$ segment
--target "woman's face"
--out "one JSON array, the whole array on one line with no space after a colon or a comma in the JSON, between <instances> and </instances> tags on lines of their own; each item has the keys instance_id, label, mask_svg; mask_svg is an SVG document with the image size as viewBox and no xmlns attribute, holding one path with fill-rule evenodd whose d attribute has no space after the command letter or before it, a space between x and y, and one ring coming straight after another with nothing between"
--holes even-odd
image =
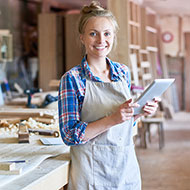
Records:
<instances>
[{"instance_id":1,"label":"woman's face","mask_svg":"<svg viewBox=\"0 0 190 190\"><path fill-rule=\"evenodd\" d=\"M86 25L85 30L84 28L84 33L80 36L81 40L85 47L87 55L96 58L105 57L108 55L112 48L114 40L114 31L113 26L111 22L108 18L104 17L94 17L90 18Z\"/></svg>"}]
</instances>

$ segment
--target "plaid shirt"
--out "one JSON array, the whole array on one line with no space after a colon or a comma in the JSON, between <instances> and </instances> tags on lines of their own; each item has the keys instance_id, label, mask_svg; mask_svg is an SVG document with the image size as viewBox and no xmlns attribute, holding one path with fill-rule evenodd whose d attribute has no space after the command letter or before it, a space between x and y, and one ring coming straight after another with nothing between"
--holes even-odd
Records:
<instances>
[{"instance_id":1,"label":"plaid shirt","mask_svg":"<svg viewBox=\"0 0 190 190\"><path fill-rule=\"evenodd\" d=\"M64 143L70 146L80 144L87 143L83 140L84 138L85 130L88 124L88 123L81 121L81 111L84 98L85 94L86 84L86 80L85 76L89 78L90 80L98 82L103 82L101 79L93 75L87 62L84 57L80 65L76 66L67 72L63 75L60 82L59 93L58 105L59 113L59 120L60 132ZM128 87L131 88L130 73L128 68L126 65L113 62L108 58L106 58L108 64L110 64L110 72L112 81L116 81L120 80L123 76L127 79Z\"/></svg>"}]
</instances>

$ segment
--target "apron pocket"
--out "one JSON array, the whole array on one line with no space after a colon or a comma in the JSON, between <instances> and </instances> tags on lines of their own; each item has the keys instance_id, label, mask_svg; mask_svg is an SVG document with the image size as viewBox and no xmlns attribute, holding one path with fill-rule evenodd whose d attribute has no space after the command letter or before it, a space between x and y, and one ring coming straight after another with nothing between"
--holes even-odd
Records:
<instances>
[{"instance_id":1,"label":"apron pocket","mask_svg":"<svg viewBox=\"0 0 190 190\"><path fill-rule=\"evenodd\" d=\"M93 145L92 149L93 159L93 181L95 186L116 187L117 187L124 184L128 184L132 183L136 181L139 175L138 163L137 163L135 154L134 150L132 146L118 146L98 145Z\"/></svg>"}]
</instances>

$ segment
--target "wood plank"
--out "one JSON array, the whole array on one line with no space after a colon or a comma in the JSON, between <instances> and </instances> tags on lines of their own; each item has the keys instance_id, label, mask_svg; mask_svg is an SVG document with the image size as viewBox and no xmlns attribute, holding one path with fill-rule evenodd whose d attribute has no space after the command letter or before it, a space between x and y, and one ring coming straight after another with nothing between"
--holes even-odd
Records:
<instances>
[{"instance_id":1,"label":"wood plank","mask_svg":"<svg viewBox=\"0 0 190 190\"><path fill-rule=\"evenodd\" d=\"M10 31L5 29L3 30L2 28L0 31L0 35L9 35L10 33Z\"/></svg>"},{"instance_id":2,"label":"wood plank","mask_svg":"<svg viewBox=\"0 0 190 190\"><path fill-rule=\"evenodd\" d=\"M146 26L146 30L148 31L156 34L157 33L157 29L154 28L150 26Z\"/></svg>"},{"instance_id":3,"label":"wood plank","mask_svg":"<svg viewBox=\"0 0 190 190\"><path fill-rule=\"evenodd\" d=\"M40 164L39 167L36 168L30 172L26 174L25 175L25 176L11 182L5 186L7 190L27 190L25 189L34 190L43 190L41 189L50 190L57 190L61 188L67 184L68 183L69 171L69 159L68 157L67 159L66 154L53 158L47 159Z\"/></svg>"},{"instance_id":4,"label":"wood plank","mask_svg":"<svg viewBox=\"0 0 190 190\"><path fill-rule=\"evenodd\" d=\"M135 44L130 44L129 47L131 49L139 50L140 48L140 46Z\"/></svg>"},{"instance_id":5,"label":"wood plank","mask_svg":"<svg viewBox=\"0 0 190 190\"><path fill-rule=\"evenodd\" d=\"M157 52L158 50L158 48L156 47L151 46L147 46L147 50L153 52Z\"/></svg>"},{"instance_id":6,"label":"wood plank","mask_svg":"<svg viewBox=\"0 0 190 190\"><path fill-rule=\"evenodd\" d=\"M6 170L4 171L14 170L15 168L15 163L5 162L0 162L0 170Z\"/></svg>"},{"instance_id":7,"label":"wood plank","mask_svg":"<svg viewBox=\"0 0 190 190\"><path fill-rule=\"evenodd\" d=\"M141 45L141 49L145 50L146 52L147 50L146 51L147 42L146 27L146 9L143 7L142 6L140 10L141 18L140 16L141 31L141 43L140 41Z\"/></svg>"},{"instance_id":8,"label":"wood plank","mask_svg":"<svg viewBox=\"0 0 190 190\"><path fill-rule=\"evenodd\" d=\"M140 48L139 53L144 54L148 54L148 51L145 49L141 49Z\"/></svg>"},{"instance_id":9,"label":"wood plank","mask_svg":"<svg viewBox=\"0 0 190 190\"><path fill-rule=\"evenodd\" d=\"M185 94L185 110L188 112L190 112L190 34L189 32L184 34L185 36L185 70L184 68L185 72L185 90L184 88Z\"/></svg>"},{"instance_id":10,"label":"wood plank","mask_svg":"<svg viewBox=\"0 0 190 190\"><path fill-rule=\"evenodd\" d=\"M0 175L17 175L21 174L22 170L22 168L18 168L20 169L8 170L10 171L0 170Z\"/></svg>"},{"instance_id":11,"label":"wood plank","mask_svg":"<svg viewBox=\"0 0 190 190\"><path fill-rule=\"evenodd\" d=\"M131 21L130 19L129 24L138 28L139 26L140 28L140 24L134 21Z\"/></svg>"},{"instance_id":12,"label":"wood plank","mask_svg":"<svg viewBox=\"0 0 190 190\"><path fill-rule=\"evenodd\" d=\"M15 108L16 109L12 108L10 109L3 108L1 109L0 110L0 118L8 118L13 117L11 118L15 117L18 119L19 118L36 117L42 117L47 118L54 119L54 115L46 112L51 112L51 110L45 109L41 109L35 108L37 109L21 108L23 109Z\"/></svg>"},{"instance_id":13,"label":"wood plank","mask_svg":"<svg viewBox=\"0 0 190 190\"><path fill-rule=\"evenodd\" d=\"M55 53L56 47L56 15L54 14L45 14L45 13L39 15L39 62L39 86L44 90L49 90L49 88L48 84L51 79L57 79L56 60L56 51Z\"/></svg>"},{"instance_id":14,"label":"wood plank","mask_svg":"<svg viewBox=\"0 0 190 190\"><path fill-rule=\"evenodd\" d=\"M130 15L129 6L129 2L125 0L107 0L107 5L108 9L112 11L112 12L116 18L119 26L119 30L117 34L117 46L118 48L113 49L111 53L110 54L110 58L116 61L120 62L124 64L128 64L130 62L129 53L129 46L128 48L129 42L129 27L128 23Z\"/></svg>"},{"instance_id":15,"label":"wood plank","mask_svg":"<svg viewBox=\"0 0 190 190\"><path fill-rule=\"evenodd\" d=\"M82 55L82 48L80 40L79 41L78 30L77 25L80 12L81 11L76 11L74 12L69 12L65 14L63 18L64 22L64 67L65 65L64 72L65 72L77 65L81 63L82 57L85 55Z\"/></svg>"},{"instance_id":16,"label":"wood plank","mask_svg":"<svg viewBox=\"0 0 190 190\"><path fill-rule=\"evenodd\" d=\"M63 61L61 58L61 54L63 57L62 50L62 34L60 30L61 30L62 26L62 17L59 16L53 13L46 14L44 13L39 15L39 85L43 90L44 91L50 90L49 84L50 80L55 79L59 79L63 73Z\"/></svg>"},{"instance_id":17,"label":"wood plank","mask_svg":"<svg viewBox=\"0 0 190 190\"><path fill-rule=\"evenodd\" d=\"M130 58L132 69L131 73L132 71L132 76L134 83L135 86L138 86L139 84L139 80L138 76L139 78L138 73L137 62L137 58L136 54L130 54Z\"/></svg>"},{"instance_id":18,"label":"wood plank","mask_svg":"<svg viewBox=\"0 0 190 190\"><path fill-rule=\"evenodd\" d=\"M29 143L29 132L28 128L25 124L21 123L19 125L18 138L18 142L21 143Z\"/></svg>"},{"instance_id":19,"label":"wood plank","mask_svg":"<svg viewBox=\"0 0 190 190\"><path fill-rule=\"evenodd\" d=\"M143 76L143 80L151 80L152 77L150 73L145 73L147 74L143 74L142 78Z\"/></svg>"},{"instance_id":20,"label":"wood plank","mask_svg":"<svg viewBox=\"0 0 190 190\"><path fill-rule=\"evenodd\" d=\"M49 84L50 87L59 87L60 81L61 80L51 80Z\"/></svg>"},{"instance_id":21,"label":"wood plank","mask_svg":"<svg viewBox=\"0 0 190 190\"><path fill-rule=\"evenodd\" d=\"M144 68L149 68L150 66L150 62L148 61L142 61L141 63L141 67Z\"/></svg>"}]
</instances>

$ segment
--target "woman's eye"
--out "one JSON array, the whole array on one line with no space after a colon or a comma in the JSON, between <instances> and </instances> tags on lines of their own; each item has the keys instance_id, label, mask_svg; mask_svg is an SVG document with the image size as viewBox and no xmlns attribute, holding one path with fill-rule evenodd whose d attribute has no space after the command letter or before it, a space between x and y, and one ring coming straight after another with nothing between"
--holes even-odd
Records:
<instances>
[{"instance_id":1,"label":"woman's eye","mask_svg":"<svg viewBox=\"0 0 190 190\"><path fill-rule=\"evenodd\" d=\"M108 36L112 35L108 32L107 32L103 35Z\"/></svg>"},{"instance_id":2,"label":"woman's eye","mask_svg":"<svg viewBox=\"0 0 190 190\"><path fill-rule=\"evenodd\" d=\"M90 35L91 36L96 36L96 33L95 32L91 32Z\"/></svg>"}]
</instances>

